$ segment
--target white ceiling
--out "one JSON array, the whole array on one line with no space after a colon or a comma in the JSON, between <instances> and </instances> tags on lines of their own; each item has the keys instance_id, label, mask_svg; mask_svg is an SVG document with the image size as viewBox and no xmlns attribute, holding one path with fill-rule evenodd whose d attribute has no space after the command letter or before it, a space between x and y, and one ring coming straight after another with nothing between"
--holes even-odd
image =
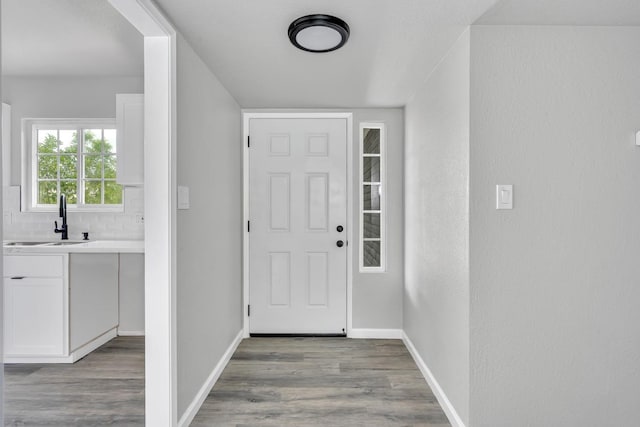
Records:
<instances>
[{"instance_id":1,"label":"white ceiling","mask_svg":"<svg viewBox=\"0 0 640 427\"><path fill-rule=\"evenodd\" d=\"M143 75L143 39L140 33L105 0L2 0L2 71L4 75Z\"/></svg>"},{"instance_id":2,"label":"white ceiling","mask_svg":"<svg viewBox=\"0 0 640 427\"><path fill-rule=\"evenodd\" d=\"M640 0L501 0L497 5L478 20L475 24L503 25L584 25L613 26L635 26L640 25Z\"/></svg>"},{"instance_id":3,"label":"white ceiling","mask_svg":"<svg viewBox=\"0 0 640 427\"><path fill-rule=\"evenodd\" d=\"M285 107L375 107L404 105L463 31L498 0L267 0L155 0L239 103L246 108ZM298 17L314 13L325 13L340 17L350 25L351 37L344 47L332 53L314 54L298 50L290 44L287 34L288 25Z\"/></svg>"},{"instance_id":4,"label":"white ceiling","mask_svg":"<svg viewBox=\"0 0 640 427\"><path fill-rule=\"evenodd\" d=\"M245 108L358 107L392 107L405 105L466 27L471 24L640 25L640 0L179 0L155 0L239 103ZM2 72L6 75L141 75L143 71L143 37L105 0L2 0ZM351 38L343 48L333 53L313 54L295 49L288 41L287 28L295 18L312 13L333 14L347 21L351 28Z\"/></svg>"}]
</instances>

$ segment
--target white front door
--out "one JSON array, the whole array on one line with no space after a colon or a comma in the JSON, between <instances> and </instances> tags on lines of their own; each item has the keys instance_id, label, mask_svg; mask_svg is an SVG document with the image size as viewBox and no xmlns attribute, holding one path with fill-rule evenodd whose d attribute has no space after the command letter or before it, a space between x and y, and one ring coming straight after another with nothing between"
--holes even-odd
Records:
<instances>
[{"instance_id":1,"label":"white front door","mask_svg":"<svg viewBox=\"0 0 640 427\"><path fill-rule=\"evenodd\" d=\"M346 245L347 191L346 178L347 120L343 118L251 118L249 125L250 146L249 151L250 173L249 217L250 221L249 243L250 333L341 334L346 333Z\"/></svg>"}]
</instances>

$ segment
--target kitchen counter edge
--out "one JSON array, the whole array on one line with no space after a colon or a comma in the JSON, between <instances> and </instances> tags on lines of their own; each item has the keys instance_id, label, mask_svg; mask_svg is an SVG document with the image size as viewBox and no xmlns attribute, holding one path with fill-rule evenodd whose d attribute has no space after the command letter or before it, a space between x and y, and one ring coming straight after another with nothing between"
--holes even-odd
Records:
<instances>
[{"instance_id":1,"label":"kitchen counter edge","mask_svg":"<svg viewBox=\"0 0 640 427\"><path fill-rule=\"evenodd\" d=\"M5 246L13 240L7 240L3 242L3 252L5 255L12 254L17 254L40 253L44 254L65 253L144 253L144 240L98 240L86 242L80 242L76 244L62 245L58 246L52 245L16 246Z\"/></svg>"}]
</instances>

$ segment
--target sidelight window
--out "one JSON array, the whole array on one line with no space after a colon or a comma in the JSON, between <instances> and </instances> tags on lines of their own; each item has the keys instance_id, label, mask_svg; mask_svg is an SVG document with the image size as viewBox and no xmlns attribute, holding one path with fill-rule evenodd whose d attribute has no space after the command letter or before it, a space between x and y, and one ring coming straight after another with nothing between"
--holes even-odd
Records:
<instances>
[{"instance_id":1,"label":"sidelight window","mask_svg":"<svg viewBox=\"0 0 640 427\"><path fill-rule=\"evenodd\" d=\"M385 246L386 241L385 230L385 160L384 155L386 134L384 124L378 123L361 123L360 128L360 231L359 263L361 272L385 272L385 257L386 253Z\"/></svg>"}]
</instances>

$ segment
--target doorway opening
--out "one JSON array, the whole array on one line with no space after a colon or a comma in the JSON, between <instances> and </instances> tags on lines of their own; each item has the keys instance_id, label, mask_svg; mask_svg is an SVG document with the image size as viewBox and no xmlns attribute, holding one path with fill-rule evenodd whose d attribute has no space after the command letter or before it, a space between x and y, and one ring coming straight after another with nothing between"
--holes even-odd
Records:
<instances>
[{"instance_id":1,"label":"doorway opening","mask_svg":"<svg viewBox=\"0 0 640 427\"><path fill-rule=\"evenodd\" d=\"M144 410L147 418L141 422L154 426L177 425L175 334L175 189L175 30L150 0L99 0L91 5L109 9L109 4L136 28L144 38L144 75L143 82L145 107L144 112L144 214L141 218L144 230L146 260L145 267L145 290L144 294L146 346L144 352L145 389ZM117 55L107 56L113 62L117 62ZM103 158L113 153L102 150ZM52 11L57 11L60 5L54 5Z\"/></svg>"}]
</instances>

